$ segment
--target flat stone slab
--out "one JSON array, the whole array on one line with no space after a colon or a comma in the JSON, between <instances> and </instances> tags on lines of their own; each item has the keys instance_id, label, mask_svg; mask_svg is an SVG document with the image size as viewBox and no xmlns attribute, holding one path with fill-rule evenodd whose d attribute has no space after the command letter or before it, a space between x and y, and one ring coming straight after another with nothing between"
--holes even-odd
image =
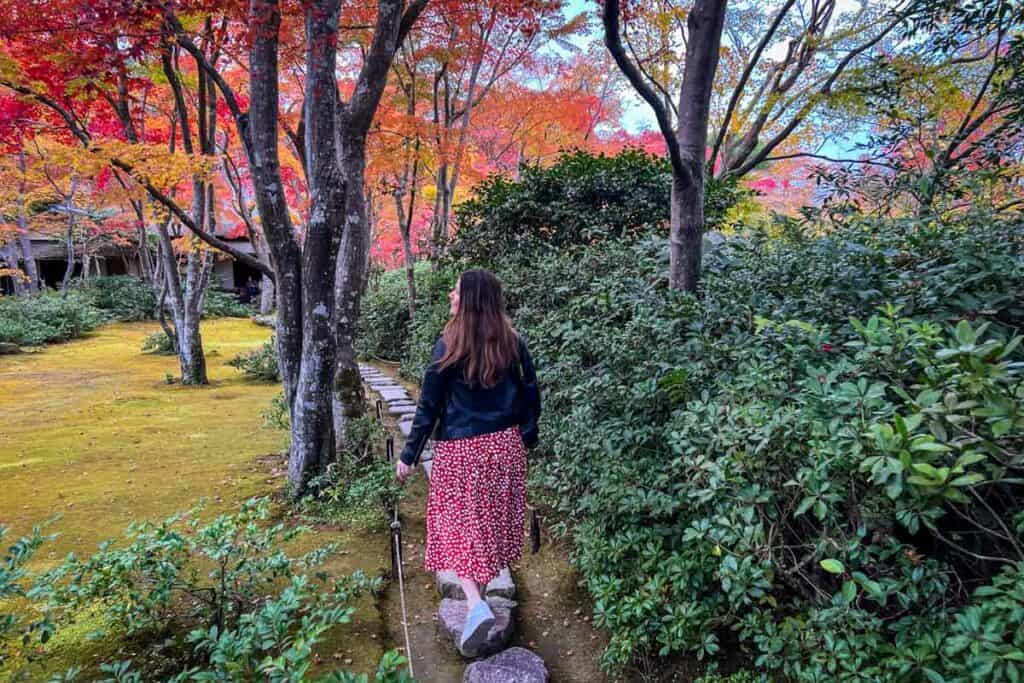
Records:
<instances>
[{"instance_id":1,"label":"flat stone slab","mask_svg":"<svg viewBox=\"0 0 1024 683\"><path fill-rule=\"evenodd\" d=\"M486 599L496 618L486 638L479 648L472 651L459 651L464 657L472 658L494 654L506 648L513 635L515 613L517 602L495 597ZM457 649L467 615L467 602L458 600L442 599L438 611L438 627L443 635L451 641Z\"/></svg>"},{"instance_id":2,"label":"flat stone slab","mask_svg":"<svg viewBox=\"0 0 1024 683\"><path fill-rule=\"evenodd\" d=\"M464 672L463 683L548 683L548 672L542 659L534 653L522 647L513 647L483 660L471 663Z\"/></svg>"},{"instance_id":3,"label":"flat stone slab","mask_svg":"<svg viewBox=\"0 0 1024 683\"><path fill-rule=\"evenodd\" d=\"M411 415L415 414L417 409L415 405L402 405L398 406L389 406L388 413L392 415Z\"/></svg>"},{"instance_id":4,"label":"flat stone slab","mask_svg":"<svg viewBox=\"0 0 1024 683\"><path fill-rule=\"evenodd\" d=\"M413 407L415 408L418 404L411 399L393 399L386 402L390 408Z\"/></svg>"},{"instance_id":5,"label":"flat stone slab","mask_svg":"<svg viewBox=\"0 0 1024 683\"><path fill-rule=\"evenodd\" d=\"M410 420L405 421L401 421L398 425L399 429L403 435L408 437L410 435L413 422Z\"/></svg>"}]
</instances>

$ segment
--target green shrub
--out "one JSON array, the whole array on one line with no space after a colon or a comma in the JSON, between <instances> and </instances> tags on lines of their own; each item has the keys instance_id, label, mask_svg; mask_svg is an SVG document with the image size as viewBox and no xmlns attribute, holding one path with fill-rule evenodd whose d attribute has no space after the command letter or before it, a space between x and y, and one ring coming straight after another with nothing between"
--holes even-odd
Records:
<instances>
[{"instance_id":1,"label":"green shrub","mask_svg":"<svg viewBox=\"0 0 1024 683\"><path fill-rule=\"evenodd\" d=\"M153 319L155 314L156 300L150 285L136 277L124 275L92 277L86 280L74 280L73 285L91 306L101 311L109 321L137 321Z\"/></svg>"},{"instance_id":2,"label":"green shrub","mask_svg":"<svg viewBox=\"0 0 1024 683\"><path fill-rule=\"evenodd\" d=\"M412 327L408 311L407 279L404 270L394 270L381 275L378 289L367 292L361 305L360 330L356 343L360 357L397 361L409 356L408 344L412 343L409 334ZM416 320L430 319L435 325L443 324L448 314L447 293L455 282L454 272L450 267L435 271L427 262L416 263L415 271L416 285ZM438 301L446 302L443 309L438 308Z\"/></svg>"},{"instance_id":3,"label":"green shrub","mask_svg":"<svg viewBox=\"0 0 1024 683\"><path fill-rule=\"evenodd\" d=\"M229 361L228 364L243 373L247 378L259 381L275 382L280 380L276 343L273 336L256 350L241 353Z\"/></svg>"},{"instance_id":4,"label":"green shrub","mask_svg":"<svg viewBox=\"0 0 1024 683\"><path fill-rule=\"evenodd\" d=\"M101 314L76 292L69 292L66 298L55 292L47 291L30 296L0 298L0 341L29 346L36 346L50 343L61 342L80 337L97 327L102 321Z\"/></svg>"},{"instance_id":5,"label":"green shrub","mask_svg":"<svg viewBox=\"0 0 1024 683\"><path fill-rule=\"evenodd\" d=\"M731 674L706 674L697 679L695 683L760 683L769 680L766 676L745 670L741 670Z\"/></svg>"},{"instance_id":6,"label":"green shrub","mask_svg":"<svg viewBox=\"0 0 1024 683\"><path fill-rule=\"evenodd\" d=\"M176 355L177 353L173 339L162 330L146 336L141 347L141 352L157 355Z\"/></svg>"},{"instance_id":7,"label":"green shrub","mask_svg":"<svg viewBox=\"0 0 1024 683\"><path fill-rule=\"evenodd\" d=\"M20 538L7 548L7 552L0 565L0 605L10 605L12 600L26 598L31 587L34 576L26 567L44 543L52 538L43 535L41 526L36 526L29 535ZM35 640L45 644L53 633L53 623L45 614L38 620L26 623L24 617L19 614L0 612L0 646L6 639L14 637L18 638L26 645ZM4 538L9 531L6 527L0 525L0 539ZM4 663L4 649L0 647L0 664Z\"/></svg>"},{"instance_id":8,"label":"green shrub","mask_svg":"<svg viewBox=\"0 0 1024 683\"><path fill-rule=\"evenodd\" d=\"M276 429L286 431L290 429L290 418L289 409L283 390L272 398L268 407L264 410L262 414L266 426L272 429Z\"/></svg>"},{"instance_id":9,"label":"green shrub","mask_svg":"<svg viewBox=\"0 0 1024 683\"><path fill-rule=\"evenodd\" d=\"M232 293L220 290L215 278L211 283L204 297L202 315L205 318L236 317L248 317L252 315L253 311L252 307L238 302Z\"/></svg>"},{"instance_id":10,"label":"green shrub","mask_svg":"<svg viewBox=\"0 0 1024 683\"><path fill-rule=\"evenodd\" d=\"M969 215L944 223L851 216L835 223L788 221L772 234L746 233L708 251L700 300L668 289L666 241L659 235L562 245L558 251L511 253L491 248L508 236L498 224L497 235L458 234L453 259L438 272L450 282L465 265L490 266L505 283L517 327L527 338L538 366L545 404L539 456L530 470L535 499L551 508L556 531L572 531L573 558L594 601L595 622L611 635L603 663L611 669L627 666L637 655L717 657L725 647L749 650L758 669L793 680L976 680L992 674L1013 681L1024 672L1019 630L1013 628L1024 600L1020 585L1024 522L1020 463L1024 461L1024 356L1017 336L1024 322L1024 225ZM403 371L418 379L446 316L447 300L440 296L420 307L410 325ZM502 212L502 194L478 213Z\"/></svg>"},{"instance_id":11,"label":"green shrub","mask_svg":"<svg viewBox=\"0 0 1024 683\"><path fill-rule=\"evenodd\" d=\"M451 245L451 255L477 263L487 262L493 255L531 252L541 244L554 247L667 231L671 170L666 160L637 150L630 150L614 156L596 155L581 151L565 155L549 167L532 166L524 169L518 182L501 175L490 176L474 189L474 197L456 207L457 237Z\"/></svg>"},{"instance_id":12,"label":"green shrub","mask_svg":"<svg viewBox=\"0 0 1024 683\"><path fill-rule=\"evenodd\" d=\"M349 525L367 528L379 527L387 521L385 512L400 499L404 488L395 479L394 466L383 457L382 445L386 436L383 428L373 415L367 414L351 423L346 433L349 440L346 450L335 463L329 465L327 472L313 480L310 487L316 492L303 502L305 513L315 518L344 522Z\"/></svg>"},{"instance_id":13,"label":"green shrub","mask_svg":"<svg viewBox=\"0 0 1024 683\"><path fill-rule=\"evenodd\" d=\"M280 682L306 680L316 647L330 629L350 622L355 609L350 605L362 592L379 590L382 582L359 573L333 580L317 568L338 549L333 543L296 556L282 549L307 529L272 522L267 499L245 501L237 513L220 515L203 524L199 507L157 523L145 522L131 525L122 541L106 541L95 554L81 560L72 554L55 568L34 576L31 589L25 591L24 561L41 542L38 532L12 547L6 570L0 568L0 592L28 597L47 615L47 634L71 622L84 609L99 610L103 622L123 635L159 644L166 655L160 664L151 656L145 672L134 669L131 661L110 662L100 667L117 681L167 680L186 681L268 680ZM401 669L406 661L392 651L384 656L375 681L392 683L411 681ZM355 683L364 679L339 670L317 680ZM83 668L77 666L51 680L76 681ZM13 624L12 617L0 615L0 624Z\"/></svg>"},{"instance_id":14,"label":"green shrub","mask_svg":"<svg viewBox=\"0 0 1024 683\"><path fill-rule=\"evenodd\" d=\"M603 240L626 239L668 233L671 178L671 168L667 159L629 148L615 156L597 155L582 151L565 154L549 167L532 166L523 170L518 181L499 175L491 176L474 188L474 196L456 207L456 234L450 246L451 256L475 264L486 264L499 255L526 257L533 253L573 245L594 244ZM705 214L709 225L716 225L723 220L727 211L747 192L738 188L734 182L724 183L710 178L706 190Z\"/></svg>"}]
</instances>

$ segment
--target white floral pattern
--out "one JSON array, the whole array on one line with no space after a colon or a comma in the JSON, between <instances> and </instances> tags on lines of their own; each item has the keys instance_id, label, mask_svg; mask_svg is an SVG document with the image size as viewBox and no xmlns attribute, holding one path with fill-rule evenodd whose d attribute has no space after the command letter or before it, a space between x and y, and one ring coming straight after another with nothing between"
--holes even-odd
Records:
<instances>
[{"instance_id":1,"label":"white floral pattern","mask_svg":"<svg viewBox=\"0 0 1024 683\"><path fill-rule=\"evenodd\" d=\"M427 510L427 541L424 564L428 571L453 570L459 577L470 578L483 585L495 578L502 569L519 561L522 551L526 503L526 450L517 426L502 431L467 438L435 442Z\"/></svg>"}]
</instances>

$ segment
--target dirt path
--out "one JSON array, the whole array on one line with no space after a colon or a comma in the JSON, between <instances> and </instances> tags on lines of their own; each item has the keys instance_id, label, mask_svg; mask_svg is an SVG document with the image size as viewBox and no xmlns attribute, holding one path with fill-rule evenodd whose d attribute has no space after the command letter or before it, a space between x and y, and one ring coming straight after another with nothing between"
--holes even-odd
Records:
<instances>
[{"instance_id":1,"label":"dirt path","mask_svg":"<svg viewBox=\"0 0 1024 683\"><path fill-rule=\"evenodd\" d=\"M519 608L516 633L511 645L528 648L544 658L553 683L612 683L601 671L598 662L606 644L603 634L592 626L588 600L578 587L576 573L567 561L565 551L545 536L540 551L535 556L529 552L529 539L524 528L524 559L512 573L517 587ZM466 662L445 639L439 638L436 622L438 598L433 574L425 571L422 563L425 544L425 513L428 484L421 468L417 468L400 506L405 557L406 599L413 665L417 681L421 683L455 683L461 681ZM393 642L403 644L403 637L397 581L391 583L385 606ZM397 428L397 421L388 419L394 437L396 455L401 449L405 441ZM376 368L397 378L395 367L377 363ZM418 387L406 382L401 382L413 396L418 396Z\"/></svg>"}]
</instances>

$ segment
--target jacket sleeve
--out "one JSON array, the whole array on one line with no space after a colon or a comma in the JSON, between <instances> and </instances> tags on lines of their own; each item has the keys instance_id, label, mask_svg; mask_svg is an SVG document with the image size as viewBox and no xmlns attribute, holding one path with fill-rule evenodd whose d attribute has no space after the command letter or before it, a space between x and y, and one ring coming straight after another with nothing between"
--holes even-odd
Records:
<instances>
[{"instance_id":1,"label":"jacket sleeve","mask_svg":"<svg viewBox=\"0 0 1024 683\"><path fill-rule=\"evenodd\" d=\"M541 400L535 368L525 342L520 338L519 348L520 356L520 363L522 367L522 387L525 394L524 399L524 405L525 413L520 424L520 431L526 446L532 448L536 446L539 440L539 427L538 423L541 413Z\"/></svg>"},{"instance_id":2,"label":"jacket sleeve","mask_svg":"<svg viewBox=\"0 0 1024 683\"><path fill-rule=\"evenodd\" d=\"M426 370L421 387L420 397L410 433L400 457L402 462L411 466L417 463L427 440L433 431L434 427L446 406L446 398L448 394L447 377L448 373L443 373L438 370L438 363L446 350L443 340L439 339L435 346L430 365Z\"/></svg>"}]
</instances>

